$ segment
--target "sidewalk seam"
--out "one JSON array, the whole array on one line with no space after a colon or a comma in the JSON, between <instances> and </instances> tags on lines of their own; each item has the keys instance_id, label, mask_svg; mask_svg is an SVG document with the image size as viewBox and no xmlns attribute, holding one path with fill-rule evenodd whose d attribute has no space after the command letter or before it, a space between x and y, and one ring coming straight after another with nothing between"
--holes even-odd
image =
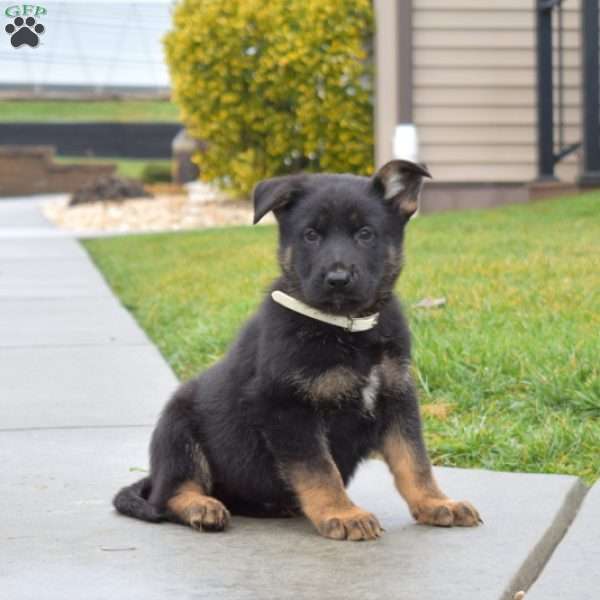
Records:
<instances>
[{"instance_id":1,"label":"sidewalk seam","mask_svg":"<svg viewBox=\"0 0 600 600\"><path fill-rule=\"evenodd\" d=\"M564 538L570 527L577 516L584 500L590 488L585 485L581 479L577 478L574 484L565 497L564 501L554 520L549 526L544 534L530 552L521 565L518 571L509 584L499 600L513 600L516 591L528 591L542 573L556 550Z\"/></svg>"}]
</instances>

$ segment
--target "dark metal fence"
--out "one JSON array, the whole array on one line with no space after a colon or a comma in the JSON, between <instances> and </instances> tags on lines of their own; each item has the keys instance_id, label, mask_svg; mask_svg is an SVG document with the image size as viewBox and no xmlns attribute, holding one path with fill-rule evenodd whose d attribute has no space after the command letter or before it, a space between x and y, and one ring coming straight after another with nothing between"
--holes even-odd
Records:
<instances>
[{"instance_id":1,"label":"dark metal fence","mask_svg":"<svg viewBox=\"0 0 600 600\"><path fill-rule=\"evenodd\" d=\"M100 123L0 123L0 145L47 145L54 146L58 155L71 156L84 156L161 159L171 158L171 143L182 126L176 123Z\"/></svg>"},{"instance_id":2,"label":"dark metal fence","mask_svg":"<svg viewBox=\"0 0 600 600\"><path fill-rule=\"evenodd\" d=\"M583 112L582 116L583 128L583 168L580 182L584 185L600 185L600 129L599 108L600 104L599 85L599 0L582 0L582 21L581 25L582 39Z\"/></svg>"},{"instance_id":3,"label":"dark metal fence","mask_svg":"<svg viewBox=\"0 0 600 600\"><path fill-rule=\"evenodd\" d=\"M538 180L555 180L555 165L575 150L582 149L583 159L580 183L590 185L600 185L600 108L599 85L599 0L579 0L581 4L582 90L583 97L582 118L582 139L578 141L565 140L565 95L563 53L563 0L537 0L537 78Z\"/></svg>"}]
</instances>

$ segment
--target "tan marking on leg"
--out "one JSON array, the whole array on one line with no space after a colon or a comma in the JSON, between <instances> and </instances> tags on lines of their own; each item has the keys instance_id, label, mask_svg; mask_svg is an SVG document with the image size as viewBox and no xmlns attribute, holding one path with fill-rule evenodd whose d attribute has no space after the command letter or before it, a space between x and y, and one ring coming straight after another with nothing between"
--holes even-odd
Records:
<instances>
[{"instance_id":1,"label":"tan marking on leg","mask_svg":"<svg viewBox=\"0 0 600 600\"><path fill-rule=\"evenodd\" d=\"M458 502L450 499L442 493L435 480L429 464L423 464L417 460L413 451L400 432L392 431L386 436L383 446L383 455L393 475L396 486L399 492L406 501L413 516L420 523L443 526L473 526L481 522L478 512L471 504L465 501Z\"/></svg>"},{"instance_id":2,"label":"tan marking on leg","mask_svg":"<svg viewBox=\"0 0 600 600\"><path fill-rule=\"evenodd\" d=\"M383 448L383 455L392 472L397 489L410 506L419 502L424 497L431 497L444 498L435 481L428 465L419 465L415 459L413 452L400 433L392 432L385 437Z\"/></svg>"},{"instance_id":3,"label":"tan marking on leg","mask_svg":"<svg viewBox=\"0 0 600 600\"><path fill-rule=\"evenodd\" d=\"M381 535L382 529L375 516L354 505L346 493L341 476L333 461L329 460L320 470L313 470L305 465L294 465L287 469L287 478L298 497L303 512L313 523L322 536L337 540L351 540L355 541L375 539Z\"/></svg>"},{"instance_id":4,"label":"tan marking on leg","mask_svg":"<svg viewBox=\"0 0 600 600\"><path fill-rule=\"evenodd\" d=\"M178 487L176 494L168 500L167 507L178 519L196 529L201 529L207 531L220 531L226 528L229 523L230 515L228 511L220 501L205 494L204 488L196 482L188 481Z\"/></svg>"}]
</instances>

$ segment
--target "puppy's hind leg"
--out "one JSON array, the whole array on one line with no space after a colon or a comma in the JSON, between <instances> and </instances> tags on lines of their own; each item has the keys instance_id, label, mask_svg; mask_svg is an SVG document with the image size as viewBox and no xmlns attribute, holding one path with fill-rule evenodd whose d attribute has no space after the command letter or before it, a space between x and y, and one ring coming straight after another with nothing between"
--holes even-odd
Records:
<instances>
[{"instance_id":1,"label":"puppy's hind leg","mask_svg":"<svg viewBox=\"0 0 600 600\"><path fill-rule=\"evenodd\" d=\"M193 529L208 531L223 531L230 522L230 514L226 507L218 500L208 495L201 485L194 481L189 480L180 485L173 496L167 502L167 509L178 521L190 525Z\"/></svg>"},{"instance_id":2,"label":"puppy's hind leg","mask_svg":"<svg viewBox=\"0 0 600 600\"><path fill-rule=\"evenodd\" d=\"M194 381L179 388L165 409L154 432L151 444L151 464L152 490L149 500L151 504L164 513L166 518L188 525L198 530L213 531L223 531L230 521L230 513L218 499L211 497L213 478L211 468L202 445L198 419L193 410Z\"/></svg>"}]
</instances>

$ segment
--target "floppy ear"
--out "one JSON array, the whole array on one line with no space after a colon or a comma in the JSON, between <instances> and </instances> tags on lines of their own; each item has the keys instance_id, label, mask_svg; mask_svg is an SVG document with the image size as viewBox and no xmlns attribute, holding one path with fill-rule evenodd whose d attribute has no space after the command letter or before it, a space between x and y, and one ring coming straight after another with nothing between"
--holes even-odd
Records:
<instances>
[{"instance_id":1,"label":"floppy ear","mask_svg":"<svg viewBox=\"0 0 600 600\"><path fill-rule=\"evenodd\" d=\"M430 173L424 165L404 160L392 160L384 165L373 177L375 185L383 195L385 202L390 204L400 213L409 218L417 211L419 197L423 184L423 177L431 178Z\"/></svg>"},{"instance_id":2,"label":"floppy ear","mask_svg":"<svg viewBox=\"0 0 600 600\"><path fill-rule=\"evenodd\" d=\"M301 193L301 176L297 175L275 177L259 182L254 188L252 194L254 209L254 215L253 224L257 223L270 211L275 211L287 205Z\"/></svg>"}]
</instances>

